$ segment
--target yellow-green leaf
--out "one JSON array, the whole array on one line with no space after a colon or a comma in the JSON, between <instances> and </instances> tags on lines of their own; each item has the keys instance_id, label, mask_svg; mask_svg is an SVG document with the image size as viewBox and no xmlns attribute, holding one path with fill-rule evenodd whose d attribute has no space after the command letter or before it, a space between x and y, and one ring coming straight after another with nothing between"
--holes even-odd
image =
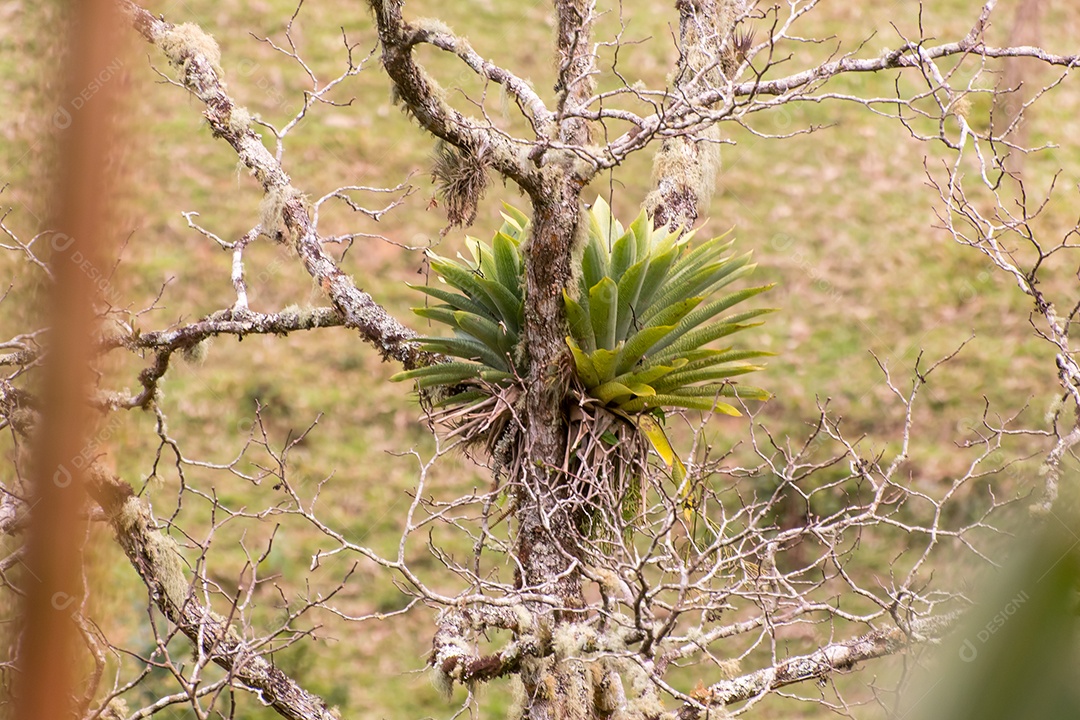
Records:
<instances>
[{"instance_id":1,"label":"yellow-green leaf","mask_svg":"<svg viewBox=\"0 0 1080 720\"><path fill-rule=\"evenodd\" d=\"M584 353L573 338L568 336L566 340L575 362L575 366L578 376L587 387L594 387L600 384L600 381L592 359L588 354Z\"/></svg>"},{"instance_id":2,"label":"yellow-green leaf","mask_svg":"<svg viewBox=\"0 0 1080 720\"><path fill-rule=\"evenodd\" d=\"M590 394L597 399L606 404L622 397L630 397L635 394L632 389L620 383L614 382L607 382L590 389Z\"/></svg>"},{"instance_id":3,"label":"yellow-green leaf","mask_svg":"<svg viewBox=\"0 0 1080 720\"><path fill-rule=\"evenodd\" d=\"M637 419L639 427L657 453L668 467L672 466L677 457L667 437L659 423L650 415L643 415Z\"/></svg>"}]
</instances>

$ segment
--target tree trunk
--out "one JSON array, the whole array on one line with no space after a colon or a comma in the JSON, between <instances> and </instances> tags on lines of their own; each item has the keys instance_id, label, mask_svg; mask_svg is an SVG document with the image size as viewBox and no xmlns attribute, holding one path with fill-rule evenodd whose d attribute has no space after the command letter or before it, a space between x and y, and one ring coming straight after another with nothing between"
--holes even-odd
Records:
<instances>
[{"instance_id":1,"label":"tree trunk","mask_svg":"<svg viewBox=\"0 0 1080 720\"><path fill-rule=\"evenodd\" d=\"M562 295L572 276L571 257L581 215L580 184L567 168L551 167L549 191L533 198L533 223L527 253L525 344L530 362L526 403L525 464L517 494L519 524L516 553L520 566L519 585L560 598L558 610L536 613L552 632L558 624L575 621L576 610L583 607L578 531L575 518L578 509L572 499L566 476L560 469L564 462L566 437L563 407L568 387L567 332ZM525 717L536 719L587 717L585 706L592 692L582 663L559 663L548 657L525 664L521 677L525 688Z\"/></svg>"},{"instance_id":2,"label":"tree trunk","mask_svg":"<svg viewBox=\"0 0 1080 720\"><path fill-rule=\"evenodd\" d=\"M577 515L579 511L563 471L566 437L563 407L569 385L567 330L562 295L571 280L573 251L582 212L580 194L589 177L575 172L576 158L570 153L554 151L537 155L537 163L542 163L540 188L530 193L534 217L526 253L525 350L529 359L526 403L525 464L517 494L519 585L558 597L560 607L554 612L536 614L554 630L557 625L575 620L583 604ZM527 662L520 673L525 691L523 715L534 720L590 717L592 692L587 669L579 662L561 662L549 657ZM594 58L589 40L593 18L588 0L555 0L559 70L560 113L577 108L592 95ZM570 144L588 143L589 129L584 119L559 117L559 141Z\"/></svg>"}]
</instances>

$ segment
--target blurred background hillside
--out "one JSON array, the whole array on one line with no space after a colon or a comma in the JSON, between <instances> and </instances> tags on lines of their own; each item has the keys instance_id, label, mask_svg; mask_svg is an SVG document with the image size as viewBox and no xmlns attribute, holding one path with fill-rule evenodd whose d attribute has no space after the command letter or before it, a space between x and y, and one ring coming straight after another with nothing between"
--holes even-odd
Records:
<instances>
[{"instance_id":1,"label":"blurred background hillside","mask_svg":"<svg viewBox=\"0 0 1080 720\"><path fill-rule=\"evenodd\" d=\"M758 281L779 283L766 302L781 311L769 317L756 342L778 354L756 381L776 394L756 416L779 442L801 443L827 399L851 436L885 454L896 450L904 417L873 356L889 367L897 384L906 387L920 351L933 361L972 339L956 359L936 373L918 407L908 473L917 486L944 488L972 457L957 448L984 415L1025 413L1027 424L1039 427L1056 394L1053 352L1032 335L1025 298L975 252L957 246L935 227L935 191L926 184L925 168L941 163L940 147L917 142L901 124L849 103L793 104L753 119L756 132L781 134L816 126L820 131L771 141L733 124L724 126L723 170L704 227L712 235L734 228L738 248L755 251ZM322 480L323 518L350 539L393 553L419 465L434 447L410 388L386 382L396 369L346 329L331 329L291 336L217 340L204 361L174 365L163 385L169 432L189 458L227 464L241 449L259 406L273 445L319 422L291 455L293 476L310 491ZM126 182L114 205L116 268L105 294L117 307L156 308L137 319L140 330L157 330L231 306L230 255L189 227L181 212L198 212L198 224L231 241L259 222L260 190L238 166L232 148L210 136L197 101L153 72L173 73L153 49L133 42L108 79L126 85L126 106L117 118L126 140L114 159ZM421 299L404 284L425 279L422 248L436 244L445 256L463 249L464 230L439 235L446 222L428 179L433 140L397 109L375 55L331 96L345 107L316 106L285 141L283 162L295 185L315 199L341 185L415 185L416 193L377 223L334 205L322 213L323 234L372 233L390 240L360 238L344 255L341 266L394 315L421 332L426 326L407 311ZM387 621L352 626L325 612L313 637L275 654L275 662L352 718L448 717L453 712L423 674L434 614L420 608ZM0 198L9 226L26 239L44 228L50 140L62 102L54 93L60 11L51 3L0 2ZM217 39L231 94L254 114L280 128L299 108L310 80L301 67L252 36L285 41L281 31L296 7L289 0L188 0L144 5L174 23L195 22ZM407 15L437 17L468 38L480 54L528 78L547 100L553 97L552 20L546 3L485 0L455 3L409 0ZM1061 200L1042 217L1040 230L1059 235L1074 225L1080 156L1080 84L1068 81L1031 110L1027 131L1030 145L1061 144L1025 159L1024 173L1035 192L1057 180ZM834 40L789 49L794 57L775 72L793 72L839 48L870 56L918 35L919 5L900 0L886 4L826 2L806 18L797 34ZM148 493L160 517L179 512L195 542L211 520L196 498L176 509L177 472L170 452L158 453L153 416L132 412L105 420L101 450L120 474ZM377 45L371 19L363 3L323 0L304 4L292 30L300 55L320 80L330 80L346 67L342 29L362 58ZM105 634L136 651L149 651L145 591L118 551L103 542L96 558L98 619ZM625 39L647 41L621 48L617 65L628 81L661 87L675 57L672 2L637 0L622 4ZM286 521L261 568L289 598L333 586L354 561L338 557L307 576L312 554L328 542L304 524ZM293 254L262 240L246 253L252 310L328 305ZM13 287L0 308L2 338L37 328L42 275L14 253L2 253L0 279ZM251 485L221 471L188 467L184 481L232 508L257 512L278 502L274 487ZM362 562L335 603L347 614L400 609L406 599L383 572ZM595 185L622 218L631 219L649 189L651 154L643 152ZM922 9L922 24L933 37L948 41L966 35L980 6L968 0L940 0ZM1080 4L1046 0L1041 43L1056 53L1075 50ZM427 48L421 54L443 86L465 88L450 99L464 109L484 91L457 60ZM488 486L489 477L462 458L444 458L430 481L441 493ZM272 518L221 528L214 541L217 552L243 546L258 556L274 530ZM486 237L498 226L501 201L527 207L514 188L494 181L468 234ZM746 419L715 419L710 439L720 453L736 446L735 461L748 461ZM897 73L840 78L830 88L866 96L891 96ZM235 590L244 554L218 552L209 572L227 593ZM111 388L135 387L142 360L117 356L104 371ZM988 477L984 484L1019 493L1034 485L1034 467L1019 466L1011 478ZM259 588L259 609L269 625L285 611L273 583ZM1006 42L1016 1L1001 3L990 40ZM812 712L775 698L754 711L764 718ZM884 572L896 548L867 548L868 573ZM620 27L616 4L599 24L598 39L611 40ZM411 550L414 567L435 572L436 563L419 544ZM487 695L490 717L499 717L505 691L495 686ZM990 103L975 100L970 122L986 125ZM273 713L244 698L243 717L271 717ZM488 111L502 114L502 101L492 93ZM364 204L381 207L387 197L370 194ZM1073 282L1074 267L1050 277ZM1043 69L1027 82L1053 80Z\"/></svg>"}]
</instances>

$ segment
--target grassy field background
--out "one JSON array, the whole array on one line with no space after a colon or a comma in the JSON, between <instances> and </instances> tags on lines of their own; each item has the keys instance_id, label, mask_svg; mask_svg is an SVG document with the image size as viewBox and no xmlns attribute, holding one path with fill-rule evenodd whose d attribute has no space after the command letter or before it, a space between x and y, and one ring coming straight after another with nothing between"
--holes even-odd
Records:
<instances>
[{"instance_id":1,"label":"grassy field background","mask_svg":"<svg viewBox=\"0 0 1080 720\"><path fill-rule=\"evenodd\" d=\"M820 131L779 142L726 125L723 169L705 227L712 234L734 227L740 248L755 250L759 280L779 283L768 303L779 308L758 337L776 356L758 382L776 394L757 416L778 438L802 439L825 399L865 447L895 453L903 416L870 352L904 380L922 351L933 360L972 338L958 358L935 375L917 411L917 434L905 473L928 490L946 486L971 458L955 447L985 410L1010 416L1028 405L1029 423L1038 426L1055 396L1053 352L1031 335L1026 302L1006 277L934 228L934 191L925 185L924 165L940 163L939 148L916 142L900 124L849 104L794 105L756 119L758 129L777 133L821 124ZM169 431L190 458L226 463L241 449L258 403L275 445L319 422L293 454L293 476L308 494L324 478L323 518L352 540L391 552L418 468L410 449L427 458L434 447L407 387L386 382L395 370L347 329L332 329L284 338L218 339L203 363L176 363L163 384ZM115 304L137 310L160 301L137 321L143 330L164 328L231 305L230 255L188 227L180 211L199 212L198 222L223 238L236 239L258 221L260 194L227 145L210 137L197 100L159 79L150 66L171 72L153 49L131 44L110 81L124 84L127 105L117 120L125 135L114 160L126 178L114 205L117 269L107 291ZM332 98L348 107L318 106L287 139L283 161L296 186L315 198L343 184L392 186L409 179L418 191L377 225L335 206L323 215L323 233L376 232L397 243L360 239L341 261L360 286L415 329L424 328L406 309L419 300L404 284L423 278L422 253L398 247L435 244L445 221L432 199L427 169L434 142L392 104L388 81L373 56L362 73L342 84ZM275 661L352 718L448 717L452 712L423 675L434 612L422 608L401 618L353 626L323 612L315 637L275 654ZM14 208L6 223L27 238L45 227L52 119L66 101L55 91L57 62L64 50L55 5L3 2L0 16L0 205ZM196 22L217 39L230 89L240 104L279 127L296 111L309 81L302 70L251 35L283 40L282 29L296 6L283 0L148 3L172 22ZM550 100L552 20L546 4L477 0L463 4L415 0L405 6L409 17L437 16L469 39L480 54L519 72ZM1072 227L1080 160L1080 85L1067 81L1031 113L1030 143L1057 142L1062 146L1029 158L1024 169L1034 188L1046 188L1059 168L1062 198L1044 217L1039 228L1051 233ZM274 583L290 598L334 586L352 561L340 557L309 574L311 555L329 542L303 524L285 518L259 573L276 578L259 589L252 625L270 624L283 613ZM154 418L133 412L104 422L101 449L120 474L146 491L160 517L173 514L179 477L169 455L155 467ZM303 58L322 81L343 70L342 28L363 55L376 47L371 17L359 2L325 1L305 4L293 31ZM871 37L863 52L871 56L917 32L918 4L902 0L873 8L861 3L825 3L807 18L800 35L841 38L844 51ZM95 552L98 622L114 642L147 652L145 593L117 550L102 541ZM628 38L650 40L622 49L618 66L629 78L660 86L674 58L671 3L643 0L622 7ZM253 310L328 304L293 255L262 241L247 254L247 276ZM0 254L0 279L14 284L0 310L3 337L36 328L43 279L13 253ZM258 555L277 520L229 522L216 533L209 574L227 593L235 590L245 547ZM186 481L229 507L257 512L281 500L269 484L254 486L220 471L186 467ZM395 610L405 601L386 573L362 562L335 604L348 614ZM649 188L651 155L641 154L595 184L623 218L632 217ZM978 11L978 2L945 0L923 10L923 24L942 40L964 35ZM1074 50L1080 5L1051 1L1044 17L1044 45L1058 53ZM462 458L444 458L430 480L440 493L487 485L488 479ZM455 60L426 49L421 54L436 78L477 98L482 89ZM470 233L484 237L496 227L500 201L526 206L513 188L495 182ZM834 89L869 95L889 94L897 75L840 78ZM105 369L110 388L136 387L142 359L116 356ZM178 519L197 541L206 535L208 504L188 494ZM715 424L712 440L721 448L747 443L746 420L726 419ZM797 47L781 71L793 71L835 49L837 42ZM777 699L756 710L759 717L808 716L812 709ZM1015 5L1003 1L990 37L1003 43ZM866 548L868 575L885 567L892 548ZM487 691L488 717L500 717L506 693L497 687ZM610 39L619 28L617 6L599 23L599 38ZM463 232L453 230L440 242L443 255L462 249ZM414 566L434 572L434 560L417 543ZM244 717L273 715L244 699ZM1059 268L1049 280L1067 282L1075 268ZM984 121L987 108L974 105L972 122Z\"/></svg>"}]
</instances>

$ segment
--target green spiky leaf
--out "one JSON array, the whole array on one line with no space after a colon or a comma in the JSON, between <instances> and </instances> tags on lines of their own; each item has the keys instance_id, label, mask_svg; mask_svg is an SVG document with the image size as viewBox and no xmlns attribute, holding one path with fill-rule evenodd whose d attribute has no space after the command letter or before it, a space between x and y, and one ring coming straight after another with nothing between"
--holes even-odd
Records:
<instances>
[{"instance_id":1,"label":"green spiky leaf","mask_svg":"<svg viewBox=\"0 0 1080 720\"><path fill-rule=\"evenodd\" d=\"M596 343L598 349L613 349L616 344L618 311L618 286L612 278L604 276L589 292L589 312Z\"/></svg>"},{"instance_id":2,"label":"green spiky leaf","mask_svg":"<svg viewBox=\"0 0 1080 720\"><path fill-rule=\"evenodd\" d=\"M650 396L635 397L622 405L621 409L628 413L638 413L652 408L675 407L704 411L714 411L734 417L739 417L743 414L737 409L729 404L710 398L687 397L679 395L658 394Z\"/></svg>"},{"instance_id":3,"label":"green spiky leaf","mask_svg":"<svg viewBox=\"0 0 1080 720\"><path fill-rule=\"evenodd\" d=\"M422 387L430 386L434 384L454 384L469 378L479 377L483 366L475 363L459 362L447 362L397 373L390 378L392 382L399 382L412 379L428 385L422 385ZM427 382L434 378L441 380L441 382Z\"/></svg>"},{"instance_id":4,"label":"green spiky leaf","mask_svg":"<svg viewBox=\"0 0 1080 720\"><path fill-rule=\"evenodd\" d=\"M417 290L443 302L454 309L485 315L494 320L494 314L482 304L464 295L452 292L443 288L428 286L407 284L411 288Z\"/></svg>"},{"instance_id":5,"label":"green spiky leaf","mask_svg":"<svg viewBox=\"0 0 1080 720\"><path fill-rule=\"evenodd\" d=\"M511 290L518 300L522 300L521 273L517 249L517 243L505 233L499 232L494 238L492 248L495 262L497 279L500 285Z\"/></svg>"},{"instance_id":6,"label":"green spiky leaf","mask_svg":"<svg viewBox=\"0 0 1080 720\"><path fill-rule=\"evenodd\" d=\"M582 345L586 352L593 352L596 348L595 338L587 305L584 306L569 296L564 288L563 294L564 304L567 314L567 319L571 334Z\"/></svg>"},{"instance_id":7,"label":"green spiky leaf","mask_svg":"<svg viewBox=\"0 0 1080 720\"><path fill-rule=\"evenodd\" d=\"M620 374L628 372L641 361L643 357L656 343L670 334L675 327L674 325L661 325L659 326L646 328L634 334L625 344L620 351L616 366L616 372Z\"/></svg>"}]
</instances>

